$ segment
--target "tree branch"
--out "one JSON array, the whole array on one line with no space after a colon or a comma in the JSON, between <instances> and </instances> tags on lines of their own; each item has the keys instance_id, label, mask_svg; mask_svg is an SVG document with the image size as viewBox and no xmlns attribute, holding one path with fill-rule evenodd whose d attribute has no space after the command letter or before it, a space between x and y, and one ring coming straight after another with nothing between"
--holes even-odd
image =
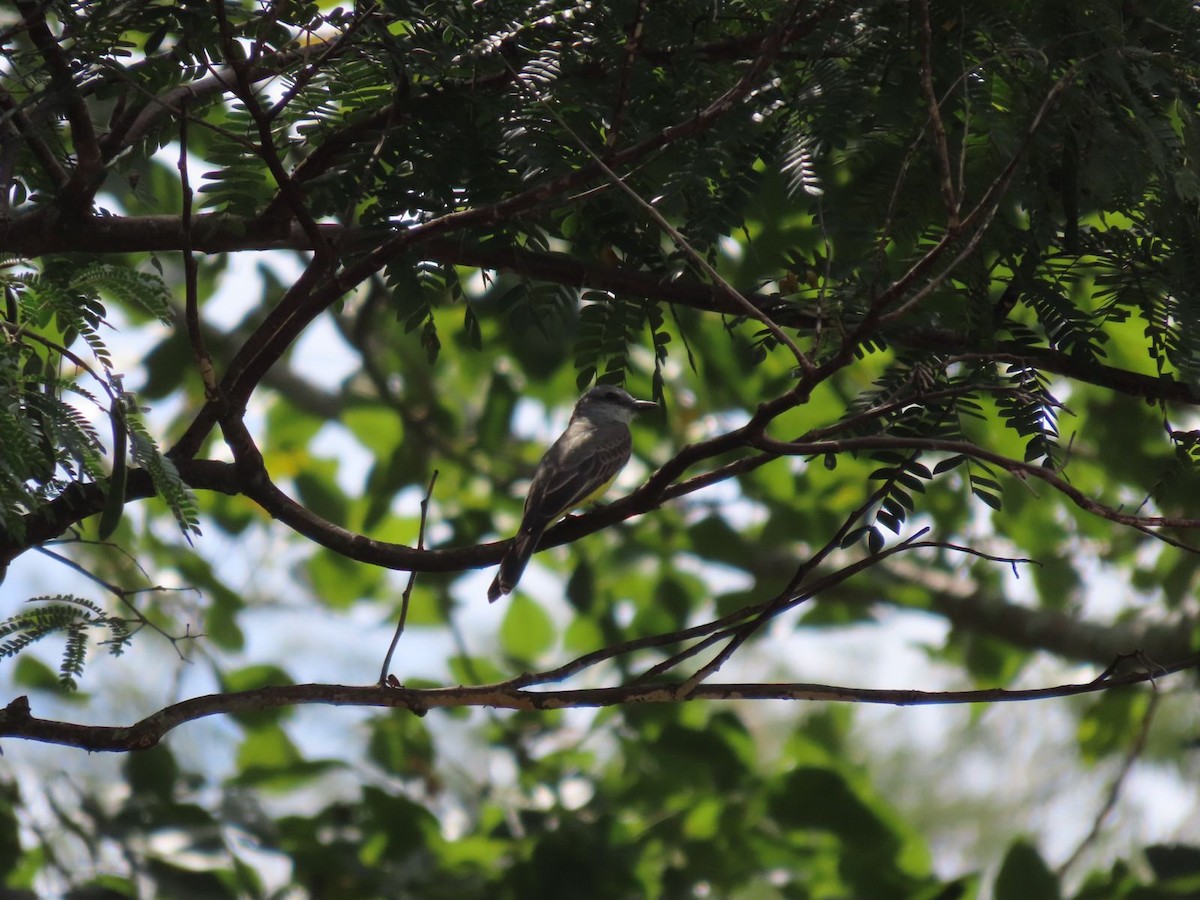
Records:
<instances>
[{"instance_id":1,"label":"tree branch","mask_svg":"<svg viewBox=\"0 0 1200 900\"><path fill-rule=\"evenodd\" d=\"M1200 518L1169 516L1147 516L1121 512L1089 497L1053 471L1041 465L1017 460L964 441L923 438L906 438L880 435L825 441L808 441L803 439L790 443L763 437L754 441L754 445L773 453L784 455L789 453L804 456L860 450L898 450L919 449L950 454L960 454L994 464L1015 476L1043 481L1065 496L1079 508L1115 523L1145 529L1163 528L1200 529ZM1185 549L1190 549L1152 531L1154 536Z\"/></svg>"},{"instance_id":2,"label":"tree branch","mask_svg":"<svg viewBox=\"0 0 1200 900\"><path fill-rule=\"evenodd\" d=\"M703 312L736 316L745 313L718 287L683 277L667 281L657 274L556 253L472 245L458 240L434 237L416 241L421 257L435 262L507 272L555 283L667 302ZM1109 366L1051 349L998 340L993 351L979 352L978 343L951 329L907 330L888 337L898 345L955 354L962 358L1026 365L1135 397L1200 406L1200 391L1190 381L1166 374L1159 377ZM142 251L178 251L185 245L178 216L108 217L90 219L71 229L56 229L44 210L0 222L0 251L32 258L52 253L126 253ZM203 214L192 217L193 250L208 253L277 249L314 250L298 224L282 230L264 226L262 222L223 214ZM809 309L768 296L750 294L745 297L785 328L815 328L821 323ZM357 229L350 233L337 224L321 224L331 243L368 236L371 229Z\"/></svg>"},{"instance_id":3,"label":"tree branch","mask_svg":"<svg viewBox=\"0 0 1200 900\"><path fill-rule=\"evenodd\" d=\"M238 45L226 14L224 0L216 0L213 7L221 36L221 41L227 64L235 75L235 92L254 122L258 132L258 154L275 180L279 193L285 200L293 216L314 245L316 255L323 263L331 254L331 250L311 213L305 205L303 196L285 167L275 143L275 135L272 127L273 117L260 103L253 86L254 80L249 73L249 64L240 58Z\"/></svg>"},{"instance_id":4,"label":"tree branch","mask_svg":"<svg viewBox=\"0 0 1200 900\"><path fill-rule=\"evenodd\" d=\"M1091 828L1069 856L1055 871L1060 880L1096 841L1100 835L1105 821L1117 804L1126 781L1135 764L1145 751L1146 745L1161 697L1156 688L1151 693L1136 736L1127 750L1116 775L1110 785L1104 802L1094 817Z\"/></svg>"},{"instance_id":5,"label":"tree branch","mask_svg":"<svg viewBox=\"0 0 1200 900\"><path fill-rule=\"evenodd\" d=\"M52 184L61 191L70 180L70 174L60 163L57 157L8 91L0 87L0 112L5 113L3 127L9 141L14 142L4 147L2 159L4 167L2 184L6 194L4 201L4 212L7 219L9 199L7 195L13 173L12 166L15 162L17 139L24 141Z\"/></svg>"},{"instance_id":6,"label":"tree branch","mask_svg":"<svg viewBox=\"0 0 1200 900\"><path fill-rule=\"evenodd\" d=\"M941 115L940 105L933 82L932 28L930 18L929 0L920 0L920 39L921 61L920 72L922 88L927 102L934 138L935 157L939 176L939 184L946 212L948 231L955 232L959 226L957 193L954 186L946 130Z\"/></svg>"},{"instance_id":7,"label":"tree branch","mask_svg":"<svg viewBox=\"0 0 1200 900\"><path fill-rule=\"evenodd\" d=\"M61 213L68 220L84 217L90 212L90 204L95 191L99 187L103 164L100 149L87 105L77 89L69 60L46 22L43 4L29 0L17 0L16 6L26 24L30 37L46 64L54 90L65 98L65 109L77 163L67 183L60 191Z\"/></svg>"},{"instance_id":8,"label":"tree branch","mask_svg":"<svg viewBox=\"0 0 1200 900\"><path fill-rule=\"evenodd\" d=\"M419 689L321 684L271 686L245 691L196 697L166 707L130 726L83 725L33 717L27 696L14 699L0 714L0 736L62 745L97 752L122 752L152 748L179 725L209 716L259 711L308 704L405 709L421 715L434 708L486 707L538 711L572 708L590 708L645 703L680 703L677 683L571 690L529 691L504 682L500 684ZM1200 657L1193 656L1152 672L1140 671L1103 680L1023 690L991 689L936 692L913 690L883 690L800 683L761 684L757 683L700 684L689 694L687 700L718 701L778 700L863 703L903 706L1015 702L1069 697L1139 684L1200 666Z\"/></svg>"}]
</instances>

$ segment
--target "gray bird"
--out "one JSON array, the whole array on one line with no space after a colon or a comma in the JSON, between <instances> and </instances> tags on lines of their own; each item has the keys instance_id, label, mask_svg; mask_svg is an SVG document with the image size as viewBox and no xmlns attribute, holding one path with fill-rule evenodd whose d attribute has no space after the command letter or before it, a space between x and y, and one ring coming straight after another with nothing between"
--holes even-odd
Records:
<instances>
[{"instance_id":1,"label":"gray bird","mask_svg":"<svg viewBox=\"0 0 1200 900\"><path fill-rule=\"evenodd\" d=\"M632 441L628 423L637 412L658 407L654 402L637 400L624 390L613 385L601 385L587 391L576 404L567 427L538 463L526 500L521 525L502 561L488 592L489 603L514 589L545 530L571 510L599 498L610 486L631 456Z\"/></svg>"}]
</instances>

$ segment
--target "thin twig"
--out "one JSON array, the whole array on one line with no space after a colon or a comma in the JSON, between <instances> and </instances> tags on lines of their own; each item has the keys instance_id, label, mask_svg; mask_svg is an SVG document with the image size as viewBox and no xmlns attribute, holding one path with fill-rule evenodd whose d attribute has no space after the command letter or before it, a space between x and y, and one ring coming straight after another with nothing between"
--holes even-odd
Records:
<instances>
[{"instance_id":1,"label":"thin twig","mask_svg":"<svg viewBox=\"0 0 1200 900\"><path fill-rule=\"evenodd\" d=\"M912 438L877 435L826 441L799 441L792 444L763 436L752 437L751 443L763 450L782 455L815 455L862 450L918 450L968 456L997 466L1020 478L1031 478L1045 482L1082 509L1104 519L1135 528L1163 528L1200 529L1200 518L1165 516L1146 516L1124 513L1093 499L1053 471L1039 464L1017 460L978 446L968 441L931 438ZM1157 532L1147 532L1159 540L1192 552L1196 548Z\"/></svg>"},{"instance_id":2,"label":"thin twig","mask_svg":"<svg viewBox=\"0 0 1200 900\"><path fill-rule=\"evenodd\" d=\"M927 100L934 137L935 156L937 161L940 187L947 214L947 229L951 232L958 231L959 221L957 194L954 185L946 131L941 115L939 101L933 85L932 29L930 18L929 0L920 0L921 20L921 58L920 74L922 87Z\"/></svg>"},{"instance_id":3,"label":"thin twig","mask_svg":"<svg viewBox=\"0 0 1200 900\"><path fill-rule=\"evenodd\" d=\"M284 92L280 98L266 113L268 120L274 120L311 81L326 63L344 50L350 36L360 28L364 22L378 10L379 4L374 2L355 12L355 17L343 31L333 40L327 42L317 34L306 32L312 38L322 41L325 45L319 57L295 75L291 84Z\"/></svg>"},{"instance_id":4,"label":"thin twig","mask_svg":"<svg viewBox=\"0 0 1200 900\"><path fill-rule=\"evenodd\" d=\"M629 86L633 67L637 59L643 34L644 18L648 0L639 0L635 9L632 20L626 32L625 52L623 58L614 106L605 143L606 149L610 150L616 146L629 99Z\"/></svg>"},{"instance_id":5,"label":"thin twig","mask_svg":"<svg viewBox=\"0 0 1200 900\"><path fill-rule=\"evenodd\" d=\"M379 685L388 684L389 672L393 656L399 640L404 631L409 608L411 594L415 584L417 572L410 571L406 586L402 594L401 611L395 632L385 655L380 674ZM420 515L418 537L416 547L417 551L424 551L424 540L429 506L438 475L436 468L431 476L427 491L420 504Z\"/></svg>"},{"instance_id":6,"label":"thin twig","mask_svg":"<svg viewBox=\"0 0 1200 900\"><path fill-rule=\"evenodd\" d=\"M966 194L966 170L971 128L971 94L970 85L967 81L968 68L966 67L964 45L968 29L959 29L959 54L963 70L956 82L965 84L961 94L961 134L958 161L958 190L955 200L955 210L960 209ZM955 86L949 89L954 90Z\"/></svg>"},{"instance_id":7,"label":"thin twig","mask_svg":"<svg viewBox=\"0 0 1200 900\"><path fill-rule=\"evenodd\" d=\"M171 644L181 661L189 662L179 648L179 643L186 640L194 640L202 636L188 633L182 636L172 635L150 619L132 603L129 597L144 593L177 592L191 590L191 588L175 588L157 585L136 589L124 589L93 573L77 561L40 545L36 550L46 556L71 569L114 595L132 614L140 627L146 627L157 633Z\"/></svg>"},{"instance_id":8,"label":"thin twig","mask_svg":"<svg viewBox=\"0 0 1200 900\"><path fill-rule=\"evenodd\" d=\"M667 234L681 251L731 300L740 307L747 316L763 325L778 342L789 349L803 372L808 373L815 371L815 366L809 358L783 329L761 309L752 303L721 275L702 254L693 247L684 235L661 214L654 206L631 187L574 131L548 102L541 97L537 97L559 124L617 189L621 191L646 213L663 232Z\"/></svg>"},{"instance_id":9,"label":"thin twig","mask_svg":"<svg viewBox=\"0 0 1200 900\"><path fill-rule=\"evenodd\" d=\"M182 99L179 108L179 131L180 149L177 166L180 176L182 199L181 229L182 233L182 256L185 279L185 321L191 347L198 366L207 400L216 401L220 397L218 381L200 324L198 293L198 266L192 250L192 229L193 195L188 172L188 114L187 99Z\"/></svg>"},{"instance_id":10,"label":"thin twig","mask_svg":"<svg viewBox=\"0 0 1200 900\"><path fill-rule=\"evenodd\" d=\"M38 132L38 130L24 113L22 108L7 90L0 86L0 110L5 113L0 122L26 142L41 168L50 178L52 184L59 190L65 187L71 176L60 163L57 156Z\"/></svg>"},{"instance_id":11,"label":"thin twig","mask_svg":"<svg viewBox=\"0 0 1200 900\"><path fill-rule=\"evenodd\" d=\"M906 470L904 466L897 465L879 487L857 508L845 517L840 527L826 543L799 566L781 593L760 613L734 629L729 642L716 656L687 679L681 689L687 693L720 669L736 650L764 625L782 613L815 596L811 589L800 593L801 588L812 572L838 548L843 546L848 536L857 523L890 494L897 480ZM930 529L922 528L913 535L902 540L896 548L901 551L909 549ZM915 460L921 451L911 450L909 456L910 462ZM872 561L878 561L879 554L872 554Z\"/></svg>"},{"instance_id":12,"label":"thin twig","mask_svg":"<svg viewBox=\"0 0 1200 900\"><path fill-rule=\"evenodd\" d=\"M936 290L977 247L996 214L1026 150L1060 95L1072 83L1084 60L1072 67L1052 85L1026 129L1021 142L1005 166L994 178L979 201L959 222L959 227L946 232L931 249L918 260L875 301L872 311L875 315L867 316L855 332L856 337L871 328L886 324L902 316ZM905 301L883 315L883 311L906 292L921 277L932 268L942 254L967 227L974 231L963 250L945 267Z\"/></svg>"},{"instance_id":13,"label":"thin twig","mask_svg":"<svg viewBox=\"0 0 1200 900\"><path fill-rule=\"evenodd\" d=\"M223 0L218 0L213 5L227 63L234 73L237 87L236 92L257 127L259 141L257 151L271 173L280 192L287 202L292 214L312 241L316 258L326 262L333 252L304 201L303 194L285 168L276 148L271 119L256 95L247 62L239 57L233 32L227 16Z\"/></svg>"},{"instance_id":14,"label":"thin twig","mask_svg":"<svg viewBox=\"0 0 1200 900\"><path fill-rule=\"evenodd\" d=\"M27 25L29 37L46 63L52 84L63 99L76 161L75 169L60 196L60 203L64 203L73 216L82 216L88 211L93 195L100 185L103 161L90 112L75 83L69 58L50 29L45 17L46 4L25 0L17 0L16 7Z\"/></svg>"},{"instance_id":15,"label":"thin twig","mask_svg":"<svg viewBox=\"0 0 1200 900\"><path fill-rule=\"evenodd\" d=\"M1074 866L1086 851L1099 837L1105 821L1117 804L1124 786L1136 762L1144 752L1150 731L1161 697L1152 677L1150 677L1151 693L1146 710L1142 717L1138 733L1126 753L1119 769L1110 786L1104 802L1098 811L1087 834L1063 863L1057 868L1057 874L1060 879Z\"/></svg>"},{"instance_id":16,"label":"thin twig","mask_svg":"<svg viewBox=\"0 0 1200 900\"><path fill-rule=\"evenodd\" d=\"M730 630L730 640L711 660L699 669L680 686L680 696L685 699L702 683L718 671L747 640L769 621L815 596L816 590L799 590L806 573L830 552L841 544L841 540L857 520L876 503L887 488L882 488L872 494L871 498L845 520L837 535L799 569L787 589L750 620ZM905 552L929 529L922 529L915 535L902 541L894 548L896 552ZM882 554L873 554L864 560L865 566L872 566L882 561Z\"/></svg>"},{"instance_id":17,"label":"thin twig","mask_svg":"<svg viewBox=\"0 0 1200 900\"><path fill-rule=\"evenodd\" d=\"M81 357L68 348L25 327L0 318L0 328L8 332L18 339L28 339L40 344L68 360L96 381L114 403L118 400L110 380L100 375Z\"/></svg>"},{"instance_id":18,"label":"thin twig","mask_svg":"<svg viewBox=\"0 0 1200 900\"><path fill-rule=\"evenodd\" d=\"M605 659L652 647L665 646L697 638L705 638L700 643L684 650L648 669L625 684L632 685L645 683L665 672L716 642L733 636L748 620L766 615L774 616L811 598L840 585L869 568L895 555L920 547L928 546L930 542L916 542L915 537L877 553L867 556L809 583L803 592L782 593L767 601L744 607L717 620L678 631L644 638L596 651L549 672L522 676L512 682L520 686L559 681Z\"/></svg>"}]
</instances>

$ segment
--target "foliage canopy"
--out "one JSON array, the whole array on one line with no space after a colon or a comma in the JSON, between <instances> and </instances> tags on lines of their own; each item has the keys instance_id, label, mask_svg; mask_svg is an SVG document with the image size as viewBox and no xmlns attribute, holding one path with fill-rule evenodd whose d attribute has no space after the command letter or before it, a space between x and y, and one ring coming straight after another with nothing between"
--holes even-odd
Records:
<instances>
[{"instance_id":1,"label":"foliage canopy","mask_svg":"<svg viewBox=\"0 0 1200 900\"><path fill-rule=\"evenodd\" d=\"M502 896L690 896L869 897L1187 897L1200 878L1198 847L1103 845L1103 812L1060 859L1011 830L1001 858L938 858L915 804L894 803L845 706L714 701L736 697L873 699L866 692L816 687L793 642L921 612L941 623L928 662L956 688L1020 688L1136 656L1136 672L1070 709L1080 762L1114 769L1113 804L1135 759L1147 753L1184 778L1192 675L1158 676L1194 666L1200 494L1200 11L1182 2L781 2L774 0L379 2L354 4L23 0L0 18L0 565L9 573L0 648L11 684L68 718L95 642L126 659L152 645L201 663L208 682L169 685L134 716L189 696L129 729L35 719L22 697L4 711L0 734L102 750L138 750L196 717L227 712L236 758L227 768L182 762L172 740L121 761L126 794L50 800L73 850L33 832L29 778L6 786L4 864L10 888L106 887L123 895ZM482 586L520 515L520 489L578 391L596 382L621 383L667 410L637 425L626 497L552 527L523 590L487 614ZM316 620L406 621L389 687L320 685L255 613L282 600ZM293 707L304 702L402 708L363 715L344 755L306 752ZM67 579L50 596L14 596L45 577ZM165 834L180 836L191 856L162 850ZM472 760L446 785L455 752ZM344 714L322 707L322 730Z\"/></svg>"}]
</instances>

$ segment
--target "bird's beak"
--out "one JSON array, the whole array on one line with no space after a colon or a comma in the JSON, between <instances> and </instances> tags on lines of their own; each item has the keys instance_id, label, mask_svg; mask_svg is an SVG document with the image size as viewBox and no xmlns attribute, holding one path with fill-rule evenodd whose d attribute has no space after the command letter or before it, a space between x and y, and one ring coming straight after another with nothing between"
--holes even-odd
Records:
<instances>
[{"instance_id":1,"label":"bird's beak","mask_svg":"<svg viewBox=\"0 0 1200 900\"><path fill-rule=\"evenodd\" d=\"M656 409L658 408L658 404L652 401L639 400L635 400L634 405L635 411L646 411Z\"/></svg>"}]
</instances>

